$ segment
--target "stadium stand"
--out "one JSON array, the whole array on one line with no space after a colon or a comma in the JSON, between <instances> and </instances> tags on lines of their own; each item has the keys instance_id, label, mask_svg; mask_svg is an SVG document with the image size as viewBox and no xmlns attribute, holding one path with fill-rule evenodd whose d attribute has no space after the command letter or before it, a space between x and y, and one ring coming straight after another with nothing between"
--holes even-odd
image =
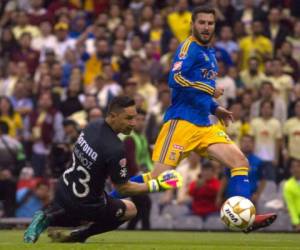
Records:
<instances>
[{"instance_id":1,"label":"stadium stand","mask_svg":"<svg viewBox=\"0 0 300 250\"><path fill-rule=\"evenodd\" d=\"M104 116L109 102L113 97L123 93L136 99L138 107L146 111L146 123L145 134L151 149L162 124L163 115L170 101L170 95L167 84L172 56L178 44L186 39L190 31L189 22L192 9L199 4L210 3L217 9L217 33L214 44L221 72L217 85L225 90L224 98L219 101L228 108L237 102L242 109L236 113L236 122L229 128L232 139L238 143L243 134L252 134L256 140L254 153L262 159L268 173L266 185L256 204L259 212L278 211L278 219L267 231L289 231L293 229L283 197L283 184L290 176L289 170L291 157L300 159L300 101L300 74L300 24L299 1L284 0L272 1L210 1L184 0L176 1L142 0L138 1L122 0L83 1L71 0L2 0L0 6L0 121L5 123L9 131L0 131L0 225L10 225L27 224L32 216L15 218L20 208L42 209L51 199L57 178L69 164L71 157L71 149L78 133L92 118ZM159 194L151 194L151 229L188 230L224 230L217 215L204 219L192 214L190 200L185 198L179 205L176 192L165 199ZM273 115L277 128L260 126L267 122L259 111L260 103L265 100L274 102ZM224 174L224 166L215 165L215 177L221 178ZM42 183L51 191L46 195L36 189ZM192 181L187 173L185 187ZM107 189L111 187L108 182Z\"/></svg>"}]
</instances>

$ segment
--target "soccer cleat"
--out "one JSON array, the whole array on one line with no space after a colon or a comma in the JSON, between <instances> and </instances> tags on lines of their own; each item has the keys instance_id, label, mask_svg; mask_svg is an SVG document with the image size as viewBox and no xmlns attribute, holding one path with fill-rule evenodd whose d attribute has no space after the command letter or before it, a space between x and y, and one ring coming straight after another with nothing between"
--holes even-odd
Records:
<instances>
[{"instance_id":1,"label":"soccer cleat","mask_svg":"<svg viewBox=\"0 0 300 250\"><path fill-rule=\"evenodd\" d=\"M49 230L48 235L49 238L51 238L52 242L65 243L84 243L86 240L86 238L82 237L80 234L80 230L73 231L69 234L68 235L61 231L55 230Z\"/></svg>"},{"instance_id":2,"label":"soccer cleat","mask_svg":"<svg viewBox=\"0 0 300 250\"><path fill-rule=\"evenodd\" d=\"M253 224L242 232L247 233L249 233L253 231L258 230L258 229L266 227L270 225L276 220L277 216L277 214L273 213L267 213L269 214L257 215L255 216L255 220Z\"/></svg>"},{"instance_id":3,"label":"soccer cleat","mask_svg":"<svg viewBox=\"0 0 300 250\"><path fill-rule=\"evenodd\" d=\"M31 223L28 227L24 234L24 238L23 239L25 243L35 243L38 239L41 233L48 227L49 223L49 219L48 219L43 211L40 211L36 212Z\"/></svg>"}]
</instances>

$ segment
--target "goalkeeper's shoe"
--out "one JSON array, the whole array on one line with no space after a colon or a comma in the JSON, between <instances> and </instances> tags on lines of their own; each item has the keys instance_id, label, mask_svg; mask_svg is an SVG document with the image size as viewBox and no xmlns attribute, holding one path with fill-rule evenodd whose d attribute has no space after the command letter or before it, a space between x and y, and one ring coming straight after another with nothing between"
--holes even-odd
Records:
<instances>
[{"instance_id":1,"label":"goalkeeper's shoe","mask_svg":"<svg viewBox=\"0 0 300 250\"><path fill-rule=\"evenodd\" d=\"M65 243L76 243L76 242L80 243L84 243L86 241L86 237L82 237L81 232L80 230L75 230L68 234L65 232L57 230L49 230L48 233L48 237L51 238L52 242Z\"/></svg>"},{"instance_id":2,"label":"goalkeeper's shoe","mask_svg":"<svg viewBox=\"0 0 300 250\"><path fill-rule=\"evenodd\" d=\"M258 229L266 227L270 225L276 220L277 216L277 214L273 213L267 213L269 214L257 215L256 215L254 223L251 226L244 230L244 233L249 233L253 231L258 230Z\"/></svg>"},{"instance_id":3,"label":"goalkeeper's shoe","mask_svg":"<svg viewBox=\"0 0 300 250\"><path fill-rule=\"evenodd\" d=\"M23 238L25 243L35 243L38 239L41 233L47 228L49 224L49 220L46 215L43 211L40 211L36 212L31 223L28 227L24 234L24 238Z\"/></svg>"}]
</instances>

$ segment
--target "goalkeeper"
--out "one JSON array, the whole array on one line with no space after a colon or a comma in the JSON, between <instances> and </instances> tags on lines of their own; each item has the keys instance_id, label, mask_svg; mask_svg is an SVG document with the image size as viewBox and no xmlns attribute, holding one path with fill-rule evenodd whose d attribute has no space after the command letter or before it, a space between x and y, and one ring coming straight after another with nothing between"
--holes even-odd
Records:
<instances>
[{"instance_id":1,"label":"goalkeeper","mask_svg":"<svg viewBox=\"0 0 300 250\"><path fill-rule=\"evenodd\" d=\"M24 234L24 240L27 244L36 242L40 234L49 226L57 226L72 227L82 225L82 221L87 222L84 226L65 235L60 234L59 231L55 231L50 235L53 239L57 239L61 242L84 242L88 237L116 229L122 224L136 216L137 211L135 206L130 200L116 199L112 198L105 193L104 188L106 180L109 176L111 180L115 185L116 189L121 195L128 196L136 195L145 193L162 191L168 189L181 187L182 181L182 177L174 170L169 170L164 172L156 178L144 183L137 183L129 181L124 153L123 143L117 136L118 133L129 134L135 125L135 117L137 113L134 101L128 97L124 96L113 98L108 110L108 115L105 120L98 120L89 124L81 133L73 149L73 153L72 166L65 171L58 182L54 200L44 211L38 211Z\"/></svg>"}]
</instances>

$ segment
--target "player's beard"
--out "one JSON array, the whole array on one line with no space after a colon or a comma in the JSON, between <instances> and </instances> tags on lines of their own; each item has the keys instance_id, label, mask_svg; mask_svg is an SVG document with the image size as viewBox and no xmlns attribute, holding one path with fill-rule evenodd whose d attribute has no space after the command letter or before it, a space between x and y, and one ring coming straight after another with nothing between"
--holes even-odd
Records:
<instances>
[{"instance_id":1,"label":"player's beard","mask_svg":"<svg viewBox=\"0 0 300 250\"><path fill-rule=\"evenodd\" d=\"M214 33L213 31L210 35L209 32L206 32L204 31L200 33L195 29L193 30L193 34L200 43L206 45L211 42L211 41L213 37ZM206 35L204 34L208 35L208 38L204 38L203 35Z\"/></svg>"}]
</instances>

